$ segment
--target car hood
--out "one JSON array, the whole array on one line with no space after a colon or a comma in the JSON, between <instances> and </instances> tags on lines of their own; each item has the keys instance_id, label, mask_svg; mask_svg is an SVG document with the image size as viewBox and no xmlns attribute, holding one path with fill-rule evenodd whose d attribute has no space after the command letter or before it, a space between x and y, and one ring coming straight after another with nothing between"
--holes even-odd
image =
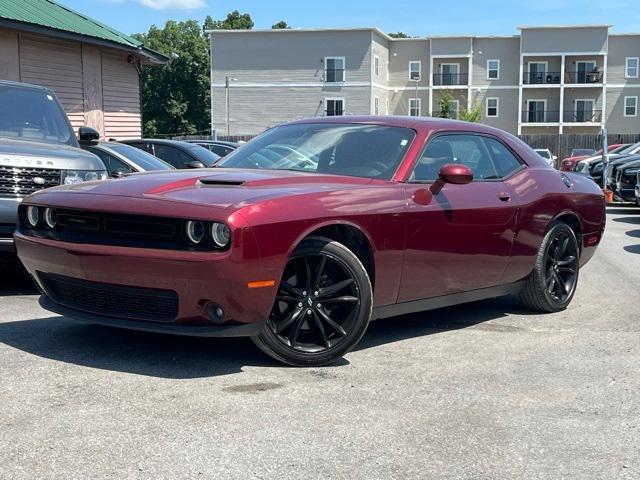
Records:
<instances>
[{"instance_id":1,"label":"car hood","mask_svg":"<svg viewBox=\"0 0 640 480\"><path fill-rule=\"evenodd\" d=\"M274 198L356 188L372 183L388 183L384 181L352 177L286 171L214 168L208 169L179 170L172 172L150 172L130 175L122 178L97 182L89 182L52 188L44 192L31 195L30 200L36 201L39 195L49 195L57 193L70 193L156 199L197 204L227 209L236 209Z\"/></svg>"},{"instance_id":2,"label":"car hood","mask_svg":"<svg viewBox=\"0 0 640 480\"><path fill-rule=\"evenodd\" d=\"M82 170L105 170L104 164L95 154L67 145L0 138L0 165L15 167L48 168L65 170L69 169Z\"/></svg>"}]
</instances>

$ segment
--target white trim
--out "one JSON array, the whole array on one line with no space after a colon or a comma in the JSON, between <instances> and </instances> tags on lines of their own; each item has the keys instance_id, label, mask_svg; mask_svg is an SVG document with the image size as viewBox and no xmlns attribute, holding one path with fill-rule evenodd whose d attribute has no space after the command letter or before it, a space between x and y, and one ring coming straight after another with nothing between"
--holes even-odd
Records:
<instances>
[{"instance_id":1,"label":"white trim","mask_svg":"<svg viewBox=\"0 0 640 480\"><path fill-rule=\"evenodd\" d=\"M302 87L324 87L328 84L324 82L289 82L267 83L255 82L257 83L245 82L233 82L233 88L279 88ZM335 85L341 88L350 87L368 87L372 86L372 82L329 82L328 85ZM225 83L218 83L216 84L212 84L212 88L225 88Z\"/></svg>"},{"instance_id":2,"label":"white trim","mask_svg":"<svg viewBox=\"0 0 640 480\"><path fill-rule=\"evenodd\" d=\"M473 90L514 90L519 88L519 85L474 85L470 87Z\"/></svg>"},{"instance_id":3,"label":"white trim","mask_svg":"<svg viewBox=\"0 0 640 480\"><path fill-rule=\"evenodd\" d=\"M327 113L327 105L328 101L342 101L342 116L346 115L346 102L344 97L325 97L323 101L324 111L324 116L328 116ZM339 115L333 115L336 116L341 116Z\"/></svg>"},{"instance_id":4,"label":"white trim","mask_svg":"<svg viewBox=\"0 0 640 480\"><path fill-rule=\"evenodd\" d=\"M640 83L625 83L615 84L611 83L613 84L607 84L606 87L609 88L622 88L620 89L627 88L640 88Z\"/></svg>"},{"instance_id":5,"label":"white trim","mask_svg":"<svg viewBox=\"0 0 640 480\"><path fill-rule=\"evenodd\" d=\"M488 118L498 118L499 116L499 102L500 98L498 97L486 97L485 100L486 107L485 110L485 117ZM496 102L495 111L496 109L496 115L489 115L489 101L491 100L495 100Z\"/></svg>"},{"instance_id":6,"label":"white trim","mask_svg":"<svg viewBox=\"0 0 640 480\"><path fill-rule=\"evenodd\" d=\"M638 113L638 96L625 96L623 102L623 116L626 117L637 117ZM634 114L632 115L628 115L627 112L627 99L634 99Z\"/></svg>"},{"instance_id":7,"label":"white trim","mask_svg":"<svg viewBox=\"0 0 640 480\"><path fill-rule=\"evenodd\" d=\"M408 111L407 115L410 116L415 116L410 114L412 109L411 105L412 101L417 101L418 118L420 115L421 117L421 98L414 97L408 99Z\"/></svg>"},{"instance_id":8,"label":"white trim","mask_svg":"<svg viewBox=\"0 0 640 480\"><path fill-rule=\"evenodd\" d=\"M373 71L374 77L379 78L380 76L380 58L378 55L374 55L373 62Z\"/></svg>"},{"instance_id":9,"label":"white trim","mask_svg":"<svg viewBox=\"0 0 640 480\"><path fill-rule=\"evenodd\" d=\"M568 56L575 56L598 55L604 55L608 52L604 51L578 52L565 52L559 51L561 52L523 52L522 55L524 57L529 57L534 56L538 57L553 56L558 56L558 57L563 55Z\"/></svg>"},{"instance_id":10,"label":"white trim","mask_svg":"<svg viewBox=\"0 0 640 480\"><path fill-rule=\"evenodd\" d=\"M623 78L639 78L640 68L640 57L626 57L625 60L625 77ZM636 60L636 64L635 68L636 70L636 74L637 75L633 76L628 75L629 64L629 60Z\"/></svg>"},{"instance_id":11,"label":"white trim","mask_svg":"<svg viewBox=\"0 0 640 480\"><path fill-rule=\"evenodd\" d=\"M439 54L437 55L431 55L431 58L449 58L453 59L460 58L470 58L473 56L470 54ZM445 38L452 38L450 37L442 37Z\"/></svg>"},{"instance_id":12,"label":"white trim","mask_svg":"<svg viewBox=\"0 0 640 480\"><path fill-rule=\"evenodd\" d=\"M501 64L500 59L487 59L486 64L487 68L486 69L486 80L499 80L500 78L500 70ZM497 62L497 76L495 77L490 77L490 74L489 74L491 70L489 64L491 62Z\"/></svg>"},{"instance_id":13,"label":"white trim","mask_svg":"<svg viewBox=\"0 0 640 480\"><path fill-rule=\"evenodd\" d=\"M420 81L422 78L422 61L420 60L409 60L408 65L408 71L409 77L408 75L409 80L414 81ZM412 70L411 68L412 64L416 64L417 62L418 66L418 79L416 79L412 78Z\"/></svg>"},{"instance_id":14,"label":"white trim","mask_svg":"<svg viewBox=\"0 0 640 480\"><path fill-rule=\"evenodd\" d=\"M534 102L543 102L543 121L541 122L531 122L527 120L526 122L522 122L522 123L528 125L533 124L540 125L538 124L550 123L555 124L559 122L547 122L547 99L526 99L526 110L525 110L528 117L529 109L529 103Z\"/></svg>"},{"instance_id":15,"label":"white trim","mask_svg":"<svg viewBox=\"0 0 640 480\"><path fill-rule=\"evenodd\" d=\"M345 83L347 81L346 76L346 56L325 56L324 59L324 83L327 84L332 84L332 85ZM342 70L342 81L334 82L327 82L327 62L329 59L334 60L342 60L343 69Z\"/></svg>"}]
</instances>

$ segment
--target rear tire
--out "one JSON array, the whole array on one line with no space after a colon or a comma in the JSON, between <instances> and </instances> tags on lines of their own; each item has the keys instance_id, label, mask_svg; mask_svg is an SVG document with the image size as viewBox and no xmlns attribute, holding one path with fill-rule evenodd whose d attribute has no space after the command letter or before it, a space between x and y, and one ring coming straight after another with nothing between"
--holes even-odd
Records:
<instances>
[{"instance_id":1,"label":"rear tire","mask_svg":"<svg viewBox=\"0 0 640 480\"><path fill-rule=\"evenodd\" d=\"M354 254L342 244L323 237L308 237L296 248L285 267L271 314L261 334L251 338L257 347L274 359L293 366L319 366L333 363L354 347L364 335L371 316L372 302L372 289L369 277L363 265Z\"/></svg>"},{"instance_id":2,"label":"rear tire","mask_svg":"<svg viewBox=\"0 0 640 480\"><path fill-rule=\"evenodd\" d=\"M570 303L574 295L578 280L579 272L579 247L575 233L567 224L559 222L553 225L544 238L536 258L534 268L520 294L521 301L530 309L549 313L564 310Z\"/></svg>"}]
</instances>

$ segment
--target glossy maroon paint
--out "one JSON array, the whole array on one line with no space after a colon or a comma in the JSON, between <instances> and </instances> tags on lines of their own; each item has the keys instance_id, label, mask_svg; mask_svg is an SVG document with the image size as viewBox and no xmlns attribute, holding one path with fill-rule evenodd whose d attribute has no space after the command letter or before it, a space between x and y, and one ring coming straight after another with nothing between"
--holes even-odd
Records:
<instances>
[{"instance_id":1,"label":"glossy maroon paint","mask_svg":"<svg viewBox=\"0 0 640 480\"><path fill-rule=\"evenodd\" d=\"M335 117L295 122L352 123L404 126L416 130L416 136L392 181L284 171L215 169L142 174L104 182L88 183L45 190L24 200L28 204L120 213L130 213L227 222L232 231L233 244L228 252L187 252L65 243L16 234L17 252L30 273L49 272L100 282L176 290L179 296L178 324L206 324L202 306L209 299L225 307L226 319L246 324L266 320L274 301L275 287L248 289L247 282L274 279L278 281L288 258L299 241L326 225L341 224L356 227L366 236L374 256L374 307L522 281L532 270L535 254L552 220L566 214L580 224L581 236L599 240L604 228L603 194L591 180L550 169L542 158L514 136L490 127L444 120L403 117ZM524 167L503 181L447 184L434 196L427 185L406 182L424 146L434 134L456 131L472 132L498 138L520 156ZM592 256L597 243L582 247L581 265ZM201 184L202 179L244 183L239 186ZM560 175L570 178L570 188Z\"/></svg>"}]
</instances>

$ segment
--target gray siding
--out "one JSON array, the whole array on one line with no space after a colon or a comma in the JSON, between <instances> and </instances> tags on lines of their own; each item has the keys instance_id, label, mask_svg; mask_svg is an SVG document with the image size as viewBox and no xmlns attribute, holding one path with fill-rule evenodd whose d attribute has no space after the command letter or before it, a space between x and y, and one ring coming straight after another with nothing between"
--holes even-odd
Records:
<instances>
[{"instance_id":1,"label":"gray siding","mask_svg":"<svg viewBox=\"0 0 640 480\"><path fill-rule=\"evenodd\" d=\"M324 115L325 106L324 102L325 98L345 98L345 114L369 114L371 106L371 93L369 87L348 87L338 88L334 87L321 89L312 87L239 87L235 86L229 89L230 135L256 135L268 128L278 124L297 119L320 116ZM213 127L221 134L226 134L226 116L224 88L214 87L212 93L212 109Z\"/></svg>"},{"instance_id":2,"label":"gray siding","mask_svg":"<svg viewBox=\"0 0 640 480\"><path fill-rule=\"evenodd\" d=\"M524 28L521 32L521 44L523 53L565 52L569 53L590 52L606 52L607 48L608 28L606 27L596 26L598 27L580 28Z\"/></svg>"},{"instance_id":3,"label":"gray siding","mask_svg":"<svg viewBox=\"0 0 640 480\"><path fill-rule=\"evenodd\" d=\"M415 90L399 90L397 91L389 91L389 96L390 114L395 115L409 115L409 100L416 97ZM421 116L428 116L430 112L429 111L428 101L429 99L427 90L418 90L418 97L421 101Z\"/></svg>"},{"instance_id":4,"label":"gray siding","mask_svg":"<svg viewBox=\"0 0 640 480\"><path fill-rule=\"evenodd\" d=\"M634 117L624 117L624 96L637 96L640 102L640 86L635 87L615 88L608 88L606 100L607 128L610 133L638 133L640 125L640 115ZM640 114L640 104L639 102L637 114Z\"/></svg>"},{"instance_id":5,"label":"gray siding","mask_svg":"<svg viewBox=\"0 0 640 480\"><path fill-rule=\"evenodd\" d=\"M519 38L516 37L512 38L480 38L474 39L473 74L472 83L475 85L517 85L519 80L519 74L518 70L519 62ZM492 60L496 59L500 61L499 79L487 79L487 60Z\"/></svg>"},{"instance_id":6,"label":"gray siding","mask_svg":"<svg viewBox=\"0 0 640 480\"><path fill-rule=\"evenodd\" d=\"M517 134L518 112L518 90L494 89L489 88L485 89L472 91L472 100L473 104L480 104L482 107L482 123L507 131L513 134ZM498 98L499 106L498 117L486 117L486 98Z\"/></svg>"},{"instance_id":7,"label":"gray siding","mask_svg":"<svg viewBox=\"0 0 640 480\"><path fill-rule=\"evenodd\" d=\"M346 57L346 83L363 82L370 82L371 48L371 33L367 31L337 32L323 33L290 30L275 32L223 32L211 34L212 66L212 84L223 84L226 76L237 78L240 83L292 83L323 82L325 57Z\"/></svg>"},{"instance_id":8,"label":"gray siding","mask_svg":"<svg viewBox=\"0 0 640 480\"><path fill-rule=\"evenodd\" d=\"M627 36L611 36L609 40L609 51L607 59L607 83L612 84L620 84L625 83L640 84L640 78L625 78L626 57L640 57L640 35Z\"/></svg>"},{"instance_id":9,"label":"gray siding","mask_svg":"<svg viewBox=\"0 0 640 480\"><path fill-rule=\"evenodd\" d=\"M431 38L431 55L462 56L471 55L471 37L440 37L440 38Z\"/></svg>"},{"instance_id":10,"label":"gray siding","mask_svg":"<svg viewBox=\"0 0 640 480\"><path fill-rule=\"evenodd\" d=\"M421 61L422 74L422 78L418 85L423 86L429 86L429 41L425 39L412 39L391 42L389 49L389 87L414 87L416 82L409 80L409 62L414 60Z\"/></svg>"}]
</instances>

